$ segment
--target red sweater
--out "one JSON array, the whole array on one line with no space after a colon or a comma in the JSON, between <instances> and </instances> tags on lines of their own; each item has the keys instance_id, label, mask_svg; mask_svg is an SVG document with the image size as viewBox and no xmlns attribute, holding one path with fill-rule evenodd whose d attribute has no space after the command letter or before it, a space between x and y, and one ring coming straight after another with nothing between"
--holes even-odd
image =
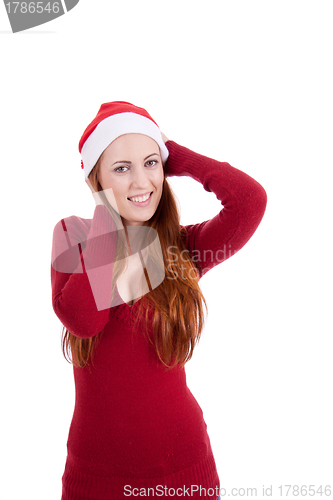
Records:
<instances>
[{"instance_id":1,"label":"red sweater","mask_svg":"<svg viewBox=\"0 0 333 500\"><path fill-rule=\"evenodd\" d=\"M62 479L63 489L62 500L116 500L136 496L166 498L172 496L196 499L209 498L214 500L218 497L219 479L202 411L200 407L187 386L185 369L177 367L167 371L159 361L153 347L141 330L134 332L133 327L137 309L144 296L131 307L123 302L112 308L97 308L92 287L92 273L97 264L104 267L98 278L101 297L109 295L112 272L110 256L115 252L115 240L111 235L115 225L104 205L97 205L92 220L72 216L62 220L55 226L53 238L51 274L53 308L60 321L73 335L83 338L91 337L104 330L94 354L93 363L83 368L73 367L75 383L75 405L67 443L67 459ZM188 232L186 239L181 225L181 234L201 277L210 269L236 252L249 240L263 217L266 205L266 193L260 184L246 174L226 163L217 161L196 153L171 141L167 141L169 156L166 166L167 176L189 176L201 183L206 191L214 193L224 207L215 217L204 222L185 226Z\"/></svg>"}]
</instances>

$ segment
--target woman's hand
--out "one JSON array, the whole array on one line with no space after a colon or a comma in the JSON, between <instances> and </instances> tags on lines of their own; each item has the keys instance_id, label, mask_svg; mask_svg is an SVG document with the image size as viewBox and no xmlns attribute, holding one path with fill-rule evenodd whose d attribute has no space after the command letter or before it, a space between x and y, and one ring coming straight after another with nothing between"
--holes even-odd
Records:
<instances>
[{"instance_id":1,"label":"woman's hand","mask_svg":"<svg viewBox=\"0 0 333 500\"><path fill-rule=\"evenodd\" d=\"M163 132L161 132L162 138L165 144L168 140L169 140ZM167 166L167 161L164 165L164 171L165 177L168 177L167 169L166 164Z\"/></svg>"},{"instance_id":2,"label":"woman's hand","mask_svg":"<svg viewBox=\"0 0 333 500\"><path fill-rule=\"evenodd\" d=\"M161 132L162 138L165 144L169 139L165 136L165 134Z\"/></svg>"}]
</instances>

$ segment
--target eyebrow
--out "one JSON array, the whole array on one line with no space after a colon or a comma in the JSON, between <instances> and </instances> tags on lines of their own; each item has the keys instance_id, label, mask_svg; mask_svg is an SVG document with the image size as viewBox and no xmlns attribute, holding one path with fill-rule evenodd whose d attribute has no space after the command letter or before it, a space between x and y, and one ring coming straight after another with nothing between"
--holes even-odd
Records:
<instances>
[{"instance_id":1,"label":"eyebrow","mask_svg":"<svg viewBox=\"0 0 333 500\"><path fill-rule=\"evenodd\" d=\"M113 164L112 165L112 166L118 163L123 163L130 164L133 162L129 161L118 161ZM149 155L145 158L143 159L145 160L149 158L149 157L154 155L158 155L158 153L154 153Z\"/></svg>"}]
</instances>

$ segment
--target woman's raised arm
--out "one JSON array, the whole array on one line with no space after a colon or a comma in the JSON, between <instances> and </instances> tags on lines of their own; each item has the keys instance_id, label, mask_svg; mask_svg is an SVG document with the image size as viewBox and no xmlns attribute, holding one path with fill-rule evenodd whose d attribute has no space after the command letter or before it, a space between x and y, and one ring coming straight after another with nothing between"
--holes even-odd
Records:
<instances>
[{"instance_id":1,"label":"woman's raised arm","mask_svg":"<svg viewBox=\"0 0 333 500\"><path fill-rule=\"evenodd\" d=\"M194 152L183 146L178 145L175 141L168 140L166 145L169 152L169 157L165 166L166 177L177 176L189 176L201 183L206 191L214 193L222 205L221 211L213 218L200 223L183 226L184 235L187 247L201 277L209 270L221 262L233 255L245 245L257 228L265 212L267 197L265 190L258 182L245 173L233 167L228 163L215 160Z\"/></svg>"}]
</instances>

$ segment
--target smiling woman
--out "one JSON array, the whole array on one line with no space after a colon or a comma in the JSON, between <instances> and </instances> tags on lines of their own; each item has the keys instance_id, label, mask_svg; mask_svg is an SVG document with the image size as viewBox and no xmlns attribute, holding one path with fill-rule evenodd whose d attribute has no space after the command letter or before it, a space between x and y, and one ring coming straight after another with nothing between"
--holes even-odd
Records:
<instances>
[{"instance_id":1,"label":"smiling woman","mask_svg":"<svg viewBox=\"0 0 333 500\"><path fill-rule=\"evenodd\" d=\"M255 180L228 164L200 155L166 138L146 110L121 100L102 105L96 117L86 129L79 144L86 181L97 203L92 220L72 216L57 222L53 237L51 275L53 307L65 330L62 344L64 355L71 353L76 391L74 410L67 443L67 457L62 482L62 500L117 500L128 496L128 490L158 492L159 498L168 498L176 491L190 491L192 499L217 499L219 492L219 478L202 410L187 386L185 364L190 359L203 329L205 300L199 285L199 279L215 266L235 253L249 240L259 224L266 208L266 192ZM191 177L202 184L206 191L214 193L221 204L221 211L210 220L182 227L175 198L166 178L174 175ZM131 300L122 300L129 294Z\"/></svg>"}]
</instances>

